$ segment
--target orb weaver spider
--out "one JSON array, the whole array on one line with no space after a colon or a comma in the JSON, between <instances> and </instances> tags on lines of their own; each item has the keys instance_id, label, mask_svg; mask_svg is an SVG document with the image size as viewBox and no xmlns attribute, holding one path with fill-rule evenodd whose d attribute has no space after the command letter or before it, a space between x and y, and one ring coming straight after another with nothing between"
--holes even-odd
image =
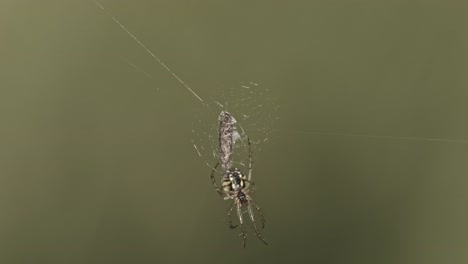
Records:
<instances>
[{"instance_id":1,"label":"orb weaver spider","mask_svg":"<svg viewBox=\"0 0 468 264\"><path fill-rule=\"evenodd\" d=\"M262 210L254 201L251 196L254 192L254 190L249 188L255 184L251 181L252 173L252 156L251 143L249 138L247 138L248 143L249 157L248 175L247 177L237 168L229 168L224 174L222 178L222 190L219 189L215 179L215 175L216 169L220 163L218 162L213 169L211 175L212 182L215 188L215 189L224 200L233 199L233 203L229 208L227 214L229 227L234 230L237 226L232 224L231 214L235 206L236 207L243 238L243 246L246 247L246 243L247 235L244 223L243 214L243 208L247 208L247 212L252 223L256 237L262 241L266 245L268 245L259 231L254 216L252 206L256 209L260 217L262 228L263 229L265 225L265 219Z\"/></svg>"}]
</instances>

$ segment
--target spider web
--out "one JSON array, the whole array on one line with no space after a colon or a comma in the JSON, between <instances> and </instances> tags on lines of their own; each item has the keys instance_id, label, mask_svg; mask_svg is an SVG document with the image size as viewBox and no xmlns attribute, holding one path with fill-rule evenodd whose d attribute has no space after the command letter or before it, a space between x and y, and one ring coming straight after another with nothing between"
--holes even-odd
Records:
<instances>
[{"instance_id":1,"label":"spider web","mask_svg":"<svg viewBox=\"0 0 468 264\"><path fill-rule=\"evenodd\" d=\"M235 88L224 90L219 97L208 101L203 99L170 68L153 51L148 48L122 23L100 2L96 0L89 0L92 2L108 16L130 37L179 82L187 90L210 111L217 109L217 114L210 113L208 116L213 117L210 121L212 126L204 129L205 132L200 132L198 128L194 128L192 141L195 149L199 156L203 158L207 163L207 157L219 158L213 148L208 146L216 146L217 137L212 136L217 134L212 132L217 131L217 121L216 117L221 110L226 110L231 112L238 122L241 135L241 141L236 146L234 162L241 151L237 150L240 147L245 148L247 133L252 141L254 150L259 151L264 142L269 140L268 135L273 131L272 126L272 120L276 118L272 113L277 112L277 107L270 107L275 104L268 101L267 93L269 89L258 89L259 85L253 82L243 83ZM468 140L460 139L430 138L420 137L410 137L386 135L342 133L338 133L331 131L306 131L294 129L288 129L290 132L333 136L372 138L427 141L432 141L462 143L468 143ZM126 62L132 67L141 72L151 79L151 76L134 64ZM200 140L205 133L210 136L208 143L204 140ZM208 122L198 118L198 123ZM211 149L211 155L207 154L206 149ZM265 108L269 103L270 109ZM264 101L259 103L261 97ZM264 114L270 111L269 115ZM257 134L257 137L251 136Z\"/></svg>"},{"instance_id":2,"label":"spider web","mask_svg":"<svg viewBox=\"0 0 468 264\"><path fill-rule=\"evenodd\" d=\"M248 163L248 138L250 139L252 151L256 153L261 152L262 148L268 143L273 132L277 120L279 119L278 114L279 106L269 90L256 82L245 82L233 87L224 89L216 98L211 98L213 103L207 105L194 120L192 127L192 142L196 155L203 160L206 165L211 168L220 160L219 151L218 118L221 111L227 111L233 115L237 122L237 131L239 134L239 138L235 143L232 158L234 167L245 167Z\"/></svg>"},{"instance_id":3,"label":"spider web","mask_svg":"<svg viewBox=\"0 0 468 264\"><path fill-rule=\"evenodd\" d=\"M248 159L248 138L250 139L252 152L257 152L261 151L262 147L269 141L275 122L279 118L277 114L279 106L277 104L269 89L262 86L255 82L244 82L221 90L219 94L215 95L209 100L203 99L187 84L166 64L162 61L156 53L151 50L142 42L100 2L96 0L90 0L118 26L144 50L159 64L167 71L204 106L200 110L198 117L194 119L192 126L192 142L195 152L204 162L208 166L212 168L216 162L220 160L219 153L218 129L219 123L218 118L221 111L227 111L231 113L237 121L237 129L240 137L235 143L232 156L232 162L233 166L240 166L244 167ZM122 58L129 65L136 70L142 72L147 78L153 78L148 73L140 68L136 65Z\"/></svg>"}]
</instances>

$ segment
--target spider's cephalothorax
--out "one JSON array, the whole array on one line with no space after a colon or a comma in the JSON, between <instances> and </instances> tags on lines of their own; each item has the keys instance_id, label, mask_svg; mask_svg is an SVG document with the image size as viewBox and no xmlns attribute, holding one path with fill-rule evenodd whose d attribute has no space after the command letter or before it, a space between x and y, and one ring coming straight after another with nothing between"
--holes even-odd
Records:
<instances>
[{"instance_id":1,"label":"spider's cephalothorax","mask_svg":"<svg viewBox=\"0 0 468 264\"><path fill-rule=\"evenodd\" d=\"M242 204L240 205L248 206L248 203L249 201L246 194L241 190L239 191L238 191L236 199Z\"/></svg>"},{"instance_id":2,"label":"spider's cephalothorax","mask_svg":"<svg viewBox=\"0 0 468 264\"><path fill-rule=\"evenodd\" d=\"M236 207L239 220L242 231L244 248L246 245L246 240L247 236L243 219L243 207L247 208L247 212L254 228L255 235L265 244L267 243L260 234L255 221L252 206L257 210L262 224L262 228L264 228L265 220L262 212L260 208L253 200L250 195L254 193L249 187L254 184L251 180L252 172L252 156L250 140L248 138L249 154L249 172L247 177L237 168L229 168L224 174L222 178L222 191L217 186L214 175L219 163L217 163L212 172L211 177L216 190L224 199L224 200L233 199L233 203L229 209L227 214L228 216L228 221L230 228L234 228L238 226L232 226L231 213L235 206Z\"/></svg>"}]
</instances>

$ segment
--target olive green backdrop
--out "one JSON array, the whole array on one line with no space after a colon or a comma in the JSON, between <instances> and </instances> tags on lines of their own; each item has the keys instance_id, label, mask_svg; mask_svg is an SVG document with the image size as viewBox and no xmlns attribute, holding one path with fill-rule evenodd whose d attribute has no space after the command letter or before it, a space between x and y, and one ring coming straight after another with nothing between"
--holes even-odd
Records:
<instances>
[{"instance_id":1,"label":"olive green backdrop","mask_svg":"<svg viewBox=\"0 0 468 264\"><path fill-rule=\"evenodd\" d=\"M210 169L198 157L192 146L192 120L204 106L179 83L91 0L37 1L3 0L0 6L0 263L9 263L316 263L468 263L468 214L467 207L468 139L468 7L465 1L347 1L142 1L101 1L102 5L166 63L207 102L228 87L239 86L239 82L254 81L269 89L280 107L276 126L269 140L255 156L256 199L265 211L267 224L263 234L270 244L267 248L251 235L244 250L238 232L227 229L225 213L229 203L219 200L210 183ZM216 113L202 118L216 122ZM413 139L409 138L450 139L455 141Z\"/></svg>"}]
</instances>

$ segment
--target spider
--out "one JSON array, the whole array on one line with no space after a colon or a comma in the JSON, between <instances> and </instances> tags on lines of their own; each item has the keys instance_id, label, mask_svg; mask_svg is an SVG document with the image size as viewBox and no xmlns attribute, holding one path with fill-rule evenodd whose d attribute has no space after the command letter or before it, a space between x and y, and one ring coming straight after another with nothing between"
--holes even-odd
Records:
<instances>
[{"instance_id":1,"label":"spider","mask_svg":"<svg viewBox=\"0 0 468 264\"><path fill-rule=\"evenodd\" d=\"M231 214L235 206L236 207L243 238L243 246L246 247L247 232L244 225L243 214L243 208L246 208L254 229L254 234L266 245L268 244L261 235L257 227L252 206L256 209L260 217L262 228L263 229L265 225L265 220L261 209L254 201L250 195L254 193L254 189L248 189L255 184L251 181L252 173L252 156L251 143L249 138L247 137L249 153L249 170L247 178L238 168L229 168L222 177L222 190L219 189L215 179L215 173L219 163L219 161L212 170L211 176L212 182L216 190L224 200L233 199L233 203L229 208L227 214L229 227L234 230L237 226L232 224Z\"/></svg>"}]
</instances>

